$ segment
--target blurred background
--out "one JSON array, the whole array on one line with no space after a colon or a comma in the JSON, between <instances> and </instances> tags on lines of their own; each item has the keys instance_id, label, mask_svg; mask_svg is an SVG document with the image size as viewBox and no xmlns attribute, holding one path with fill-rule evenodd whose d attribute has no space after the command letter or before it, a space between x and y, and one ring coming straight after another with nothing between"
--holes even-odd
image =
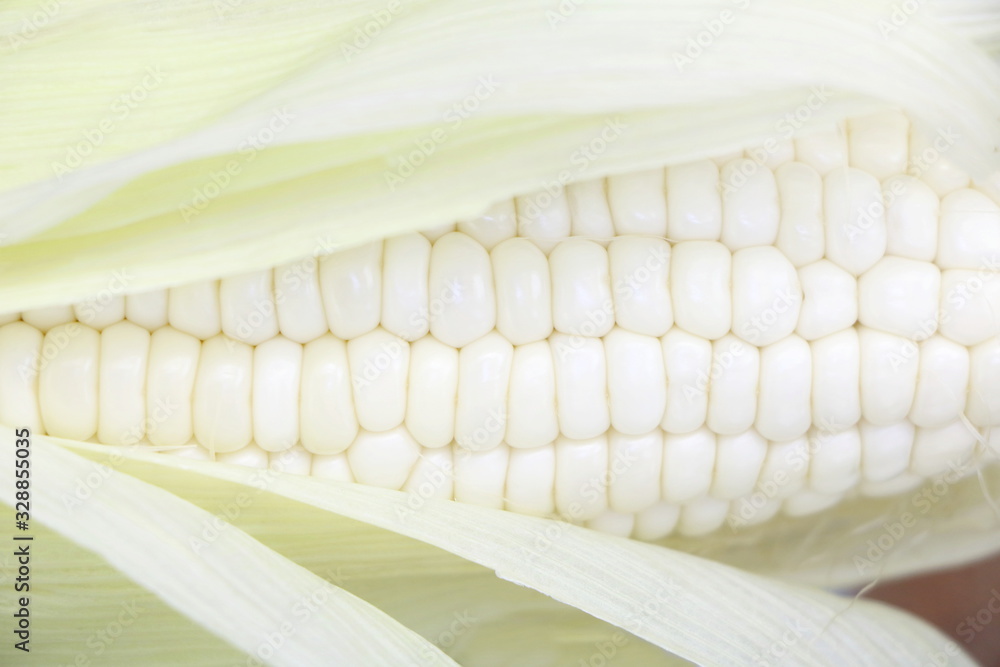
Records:
<instances>
[{"instance_id":1,"label":"blurred background","mask_svg":"<svg viewBox=\"0 0 1000 667\"><path fill-rule=\"evenodd\" d=\"M864 597L889 603L922 617L953 638L955 642L985 667L1000 667L1000 556L961 568L912 577L877 586L866 593Z\"/></svg>"}]
</instances>

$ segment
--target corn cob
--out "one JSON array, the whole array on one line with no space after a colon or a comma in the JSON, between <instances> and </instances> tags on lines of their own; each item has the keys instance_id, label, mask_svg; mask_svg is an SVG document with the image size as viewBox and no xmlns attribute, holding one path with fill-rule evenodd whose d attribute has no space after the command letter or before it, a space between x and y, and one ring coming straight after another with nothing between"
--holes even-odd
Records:
<instances>
[{"instance_id":1,"label":"corn cob","mask_svg":"<svg viewBox=\"0 0 1000 667\"><path fill-rule=\"evenodd\" d=\"M722 527L821 511L850 496L897 494L957 468L967 472L1000 421L1000 209L963 174L940 167L909 176L910 124L902 113L887 112L851 121L847 127L759 151L583 182L498 203L480 218L248 274L90 303L33 310L0 319L0 423L21 423L54 436L119 445L148 444L228 463L281 469L538 515L556 515L606 531L643 539L706 534Z\"/></svg>"}]
</instances>

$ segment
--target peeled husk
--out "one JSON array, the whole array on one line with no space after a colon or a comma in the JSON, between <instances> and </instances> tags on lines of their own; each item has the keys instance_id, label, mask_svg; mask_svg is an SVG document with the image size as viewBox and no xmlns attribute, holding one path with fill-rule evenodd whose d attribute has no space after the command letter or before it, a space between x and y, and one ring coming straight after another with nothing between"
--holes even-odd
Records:
<instances>
[{"instance_id":1,"label":"peeled husk","mask_svg":"<svg viewBox=\"0 0 1000 667\"><path fill-rule=\"evenodd\" d=\"M284 2L159 4L103 0L58 8L33 38L12 42L36 4L8 2L0 15L12 48L3 55L0 151L0 310L11 311L67 303L105 290L116 271L132 292L229 275L348 247L376 238L474 216L496 200L566 182L711 156L783 136L776 122L819 91L827 98L797 133L826 128L846 117L889 106L906 110L920 131L954 130L961 136L947 157L998 193L1000 70L993 59L1000 20L987 3L964 2L936 18L937 3L914 13L888 35L879 26L895 11L893 2L704 2L470 3ZM428 502L404 521L396 516L405 494L277 474L259 494L251 471L154 453L34 437L33 515L38 573L33 593L36 650L64 664L81 653L96 658L91 636L117 618L122 601L139 600L146 608L101 657L102 664L243 664L280 625L297 597L323 589L330 597L268 657L273 664L406 664L402 654L421 664L575 664L612 651L624 663L748 664L784 649L794 664L917 664L948 647L946 638L913 617L871 602L844 598L821 591L973 560L1000 549L1000 523L990 501L1000 476L985 446L980 473L956 483L868 569L857 565L897 515L914 507L912 497L851 500L816 517L776 519L756 528L646 545L555 522L444 502ZM679 69L674 56L725 9L736 17L694 63ZM408 179L389 183L386 177L437 128L447 134ZM581 168L575 152L609 126L623 128L605 151ZM202 208L192 202L233 161L240 171ZM472 114L453 127L448 110L477 92L490 89ZM205 551L190 546L221 512L224 529ZM247 152L245 140L290 119L264 148ZM251 505L230 518L222 510L241 493L254 493ZM385 22L360 50L354 29ZM479 619L459 634L443 635L466 612ZM64 169L81 140L91 148L78 167ZM136 104L120 119L113 104L124 93ZM86 139L109 116L116 122L98 141ZM12 479L12 456L0 460L3 479ZM1 484L0 499L13 505L13 485ZM103 480L85 496L90 474Z\"/></svg>"}]
</instances>

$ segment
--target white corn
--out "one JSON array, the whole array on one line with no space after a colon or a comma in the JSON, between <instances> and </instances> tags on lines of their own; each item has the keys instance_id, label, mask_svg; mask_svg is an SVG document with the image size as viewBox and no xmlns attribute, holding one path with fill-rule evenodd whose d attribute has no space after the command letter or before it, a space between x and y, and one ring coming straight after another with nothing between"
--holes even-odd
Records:
<instances>
[{"instance_id":1,"label":"white corn","mask_svg":"<svg viewBox=\"0 0 1000 667\"><path fill-rule=\"evenodd\" d=\"M904 174L912 140L906 116L889 112L850 121L846 128L736 155L573 184L563 192L528 195L496 204L477 219L387 239L313 260L192 285L0 316L0 422L27 426L61 437L123 445L187 446L193 456L394 489L536 515L556 514L597 529L643 539L703 535L725 524L750 527L783 512L792 516L816 513L850 496L895 494L972 462L1000 423L1000 206L951 167L915 176Z\"/></svg>"}]
</instances>

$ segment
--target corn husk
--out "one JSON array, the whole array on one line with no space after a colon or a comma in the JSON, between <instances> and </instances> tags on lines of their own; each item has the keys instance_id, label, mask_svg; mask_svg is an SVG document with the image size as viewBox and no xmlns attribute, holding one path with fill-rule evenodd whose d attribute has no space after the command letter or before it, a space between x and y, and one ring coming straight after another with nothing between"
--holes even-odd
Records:
<instances>
[{"instance_id":1,"label":"corn husk","mask_svg":"<svg viewBox=\"0 0 1000 667\"><path fill-rule=\"evenodd\" d=\"M160 599L155 601L119 581L96 594L108 618L89 607L37 619L68 630L65 645L42 643L41 652L63 662L85 633L90 642L131 603L158 619L155 630L136 626L116 657L126 665L154 643L172 646L192 629L168 612L174 609L232 646L200 636L196 654L167 652L162 664L193 661L211 665L239 650L277 665L330 664L451 664L435 645L452 649L461 664L569 664L603 652L648 664L672 664L676 656L699 664L736 665L787 659L803 665L916 663L936 653L965 659L953 644L918 620L884 606L761 577L702 557L597 533L567 524L439 500L414 507L406 494L164 456L136 448L124 457L104 446L70 445L83 456L62 449L53 438L37 437L32 441L33 465L39 471L34 501L36 517L57 534L39 534L38 546L65 538L103 557L90 586L112 579L110 568L146 587ZM377 599L382 610L416 625L428 642L340 587ZM41 605L66 593L41 584ZM90 590L72 572L59 572L83 591ZM532 618L545 630L539 633L524 632ZM82 615L101 626L89 629ZM314 567L316 575L293 561ZM0 435L15 437L6 427Z\"/></svg>"},{"instance_id":2,"label":"corn husk","mask_svg":"<svg viewBox=\"0 0 1000 667\"><path fill-rule=\"evenodd\" d=\"M178 4L99 0L70 6L12 2L0 10L3 51L0 150L0 311L14 311L74 301L106 290L117 275L131 292L239 273L359 244L366 240L474 216L499 199L572 181L704 157L784 137L780 120L812 99L824 99L795 133L824 129L850 115L888 106L904 109L926 133L946 129L960 136L947 157L998 193L1000 71L994 61L999 22L989 3L968 2L944 11L932 4L892 24L895 3L850 1L500 3L201 1ZM557 522L432 501L400 520L405 494L274 474L260 491L251 471L154 454L37 437L33 440L33 526L37 536L36 650L63 665L82 655L105 664L407 664L576 664L610 657L624 664L741 664L786 659L797 664L918 664L954 646L922 622L881 605L822 592L979 558L1000 548L1000 523L989 499L1000 481L996 465L954 484L869 568L857 563L913 498L851 500L815 518L779 518L759 527L645 546ZM735 17L689 65L676 57L725 10ZM99 639L132 599L145 609L113 642ZM284 633L297 601L322 590L325 603ZM614 138L585 160L578 157L603 132ZM223 510L244 492L254 501L231 517ZM424 157L409 175L402 175L415 150ZM13 479L9 455L0 462L3 479ZM475 103L476 111L455 116L454 105ZM2 483L0 498L12 505L13 487ZM260 648L274 632L281 646Z\"/></svg>"}]
</instances>

